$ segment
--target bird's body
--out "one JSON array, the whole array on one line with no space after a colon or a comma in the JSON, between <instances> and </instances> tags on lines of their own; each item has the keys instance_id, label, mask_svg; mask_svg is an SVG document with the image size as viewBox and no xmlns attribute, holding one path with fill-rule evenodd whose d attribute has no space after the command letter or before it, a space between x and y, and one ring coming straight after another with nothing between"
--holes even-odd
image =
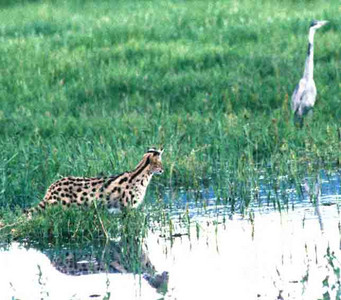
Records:
<instances>
[{"instance_id":1,"label":"bird's body","mask_svg":"<svg viewBox=\"0 0 341 300\"><path fill-rule=\"evenodd\" d=\"M327 23L327 21L313 21L309 29L309 39L307 57L305 63L305 67L303 76L296 87L293 93L292 98L291 107L295 115L296 119L302 123L303 116L307 114L313 107L315 103L316 99L317 92L315 83L313 78L314 70L314 36L317 29L321 27Z\"/></svg>"},{"instance_id":2,"label":"bird's body","mask_svg":"<svg viewBox=\"0 0 341 300\"><path fill-rule=\"evenodd\" d=\"M308 113L309 110L314 106L316 99L317 92L314 80L312 79L308 79L302 78L296 87L293 94L292 99L292 109L296 116L301 118Z\"/></svg>"}]
</instances>

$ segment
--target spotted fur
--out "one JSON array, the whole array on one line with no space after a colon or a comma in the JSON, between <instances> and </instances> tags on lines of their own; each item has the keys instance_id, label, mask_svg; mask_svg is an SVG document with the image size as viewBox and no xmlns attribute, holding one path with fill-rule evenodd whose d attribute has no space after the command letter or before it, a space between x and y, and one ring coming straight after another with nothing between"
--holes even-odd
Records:
<instances>
[{"instance_id":1,"label":"spotted fur","mask_svg":"<svg viewBox=\"0 0 341 300\"><path fill-rule=\"evenodd\" d=\"M125 172L116 176L88 178L80 177L65 177L53 183L48 189L42 201L35 207L28 210L27 213L30 214L35 211L44 210L47 206L61 204L66 207L73 205L84 206L90 206L95 199L99 203L104 205L110 210L119 210L124 207L137 207L143 201L147 187L153 175L163 173L163 166L161 160L163 149L157 150L153 148L147 151L135 169L129 172Z\"/></svg>"}]
</instances>

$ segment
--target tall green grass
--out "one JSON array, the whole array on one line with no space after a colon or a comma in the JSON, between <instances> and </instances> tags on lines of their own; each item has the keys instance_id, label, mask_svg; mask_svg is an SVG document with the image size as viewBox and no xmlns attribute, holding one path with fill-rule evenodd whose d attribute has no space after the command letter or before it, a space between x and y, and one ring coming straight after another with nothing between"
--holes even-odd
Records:
<instances>
[{"instance_id":1,"label":"tall green grass","mask_svg":"<svg viewBox=\"0 0 341 300\"><path fill-rule=\"evenodd\" d=\"M333 1L164 1L50 1L5 1L0 3L0 69L0 216L8 216L10 210L32 206L42 198L47 187L60 176L70 175L85 176L117 173L133 168L150 145L165 145L164 163L166 172L160 177L154 178L146 200L162 208L162 196L166 187L181 187L198 189L212 185L224 201L241 204L246 207L257 198L249 192L257 188L259 173L264 172L275 188L277 179L284 175L298 186L304 176L317 173L321 168L332 169L340 165L341 157L340 121L341 117L340 60L339 33L341 28L339 1ZM312 119L302 130L294 127L289 105L291 93L302 75L306 51L308 27L312 19L328 19L330 24L317 32L315 39L315 79L318 91L318 98Z\"/></svg>"}]
</instances>

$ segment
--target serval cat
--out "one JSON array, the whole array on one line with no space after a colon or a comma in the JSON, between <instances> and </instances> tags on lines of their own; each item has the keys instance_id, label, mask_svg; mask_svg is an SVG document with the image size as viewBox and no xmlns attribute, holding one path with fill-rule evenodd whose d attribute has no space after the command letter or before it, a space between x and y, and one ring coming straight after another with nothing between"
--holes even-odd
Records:
<instances>
[{"instance_id":1,"label":"serval cat","mask_svg":"<svg viewBox=\"0 0 341 300\"><path fill-rule=\"evenodd\" d=\"M37 206L27 210L26 213L30 216L33 212L43 210L48 206L61 204L65 207L69 207L72 205L85 206L89 206L94 200L108 208L109 211L118 211L124 207L137 207L143 200L148 186L153 175L163 173L163 166L161 160L163 149L158 149L152 148L147 151L134 170L125 172L115 176L90 178L78 177L65 177L53 183L48 189L42 201Z\"/></svg>"}]
</instances>

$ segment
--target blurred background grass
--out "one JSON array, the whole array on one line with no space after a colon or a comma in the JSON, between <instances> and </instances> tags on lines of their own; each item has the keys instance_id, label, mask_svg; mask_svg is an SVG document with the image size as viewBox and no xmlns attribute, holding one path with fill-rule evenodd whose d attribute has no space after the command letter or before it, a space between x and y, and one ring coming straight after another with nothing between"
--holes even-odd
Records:
<instances>
[{"instance_id":1,"label":"blurred background grass","mask_svg":"<svg viewBox=\"0 0 341 300\"><path fill-rule=\"evenodd\" d=\"M165 145L164 161L166 173L153 179L151 191L147 194L147 201L156 202L151 192L157 190L160 199L164 189L170 186L200 189L204 186L227 187L226 199L244 201L247 206L251 200L249 191L256 186L259 173L265 170L270 179L284 174L299 186L302 177L322 169L338 169L341 158L341 148L340 21L340 1L144 1L16 1L2 0L0 6L0 87L0 203L2 214L15 207L28 207L42 199L47 187L61 175L94 176L101 174L113 174L132 169L150 146ZM325 19L330 21L329 25L317 32L315 39L315 81L319 92L312 121L300 131L294 127L289 106L291 94L302 74L306 52L308 27L312 19Z\"/></svg>"}]
</instances>

